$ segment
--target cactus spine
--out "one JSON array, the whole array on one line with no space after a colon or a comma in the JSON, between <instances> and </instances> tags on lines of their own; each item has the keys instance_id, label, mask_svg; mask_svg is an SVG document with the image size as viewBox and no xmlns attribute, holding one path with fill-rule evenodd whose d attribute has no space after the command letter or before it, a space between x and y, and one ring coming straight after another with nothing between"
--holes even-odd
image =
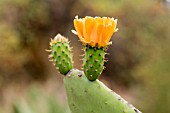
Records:
<instances>
[{"instance_id":1,"label":"cactus spine","mask_svg":"<svg viewBox=\"0 0 170 113\"><path fill-rule=\"evenodd\" d=\"M104 67L104 57L105 55L104 48L100 48L96 47L86 46L85 49L85 54L83 64L84 69L83 67L83 69L86 76L89 80L93 81L97 79L102 72Z\"/></svg>"},{"instance_id":2,"label":"cactus spine","mask_svg":"<svg viewBox=\"0 0 170 113\"><path fill-rule=\"evenodd\" d=\"M108 88L101 82L98 80L92 82L87 79L83 72L76 69L72 69L67 75L64 79L64 82L67 94L68 99L68 103L70 107L71 112L74 113L141 113L141 112L126 101L117 94Z\"/></svg>"},{"instance_id":3,"label":"cactus spine","mask_svg":"<svg viewBox=\"0 0 170 113\"><path fill-rule=\"evenodd\" d=\"M61 74L66 75L73 67L72 58L71 49L69 45L68 39L63 36L62 37L59 33L55 38L51 40L50 45L50 49L52 50L48 50L52 53L49 56L50 59L51 57L51 60L49 60L54 62L54 64Z\"/></svg>"}]
</instances>

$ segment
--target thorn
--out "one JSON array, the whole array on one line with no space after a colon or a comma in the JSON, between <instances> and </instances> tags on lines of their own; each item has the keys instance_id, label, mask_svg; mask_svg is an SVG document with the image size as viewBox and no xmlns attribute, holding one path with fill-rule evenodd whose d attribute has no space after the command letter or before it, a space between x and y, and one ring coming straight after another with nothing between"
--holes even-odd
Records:
<instances>
[{"instance_id":1,"label":"thorn","mask_svg":"<svg viewBox=\"0 0 170 113\"><path fill-rule=\"evenodd\" d=\"M74 47L70 47L71 51L73 48Z\"/></svg>"},{"instance_id":2,"label":"thorn","mask_svg":"<svg viewBox=\"0 0 170 113\"><path fill-rule=\"evenodd\" d=\"M98 61L96 58L95 60L96 64Z\"/></svg>"},{"instance_id":3,"label":"thorn","mask_svg":"<svg viewBox=\"0 0 170 113\"><path fill-rule=\"evenodd\" d=\"M105 53L105 55L110 55L110 53Z\"/></svg>"},{"instance_id":4,"label":"thorn","mask_svg":"<svg viewBox=\"0 0 170 113\"><path fill-rule=\"evenodd\" d=\"M55 60L51 59L48 61L52 62Z\"/></svg>"},{"instance_id":5,"label":"thorn","mask_svg":"<svg viewBox=\"0 0 170 113\"><path fill-rule=\"evenodd\" d=\"M79 59L82 61L84 61L84 58L81 58L83 59Z\"/></svg>"},{"instance_id":6,"label":"thorn","mask_svg":"<svg viewBox=\"0 0 170 113\"><path fill-rule=\"evenodd\" d=\"M49 55L48 58L53 58L53 55Z\"/></svg>"},{"instance_id":7,"label":"thorn","mask_svg":"<svg viewBox=\"0 0 170 113\"><path fill-rule=\"evenodd\" d=\"M49 45L52 46L53 44L53 42L50 42Z\"/></svg>"},{"instance_id":8,"label":"thorn","mask_svg":"<svg viewBox=\"0 0 170 113\"><path fill-rule=\"evenodd\" d=\"M59 48L62 46L59 44L56 46Z\"/></svg>"},{"instance_id":9,"label":"thorn","mask_svg":"<svg viewBox=\"0 0 170 113\"><path fill-rule=\"evenodd\" d=\"M46 50L48 49L44 50L47 52L51 52L51 50Z\"/></svg>"},{"instance_id":10,"label":"thorn","mask_svg":"<svg viewBox=\"0 0 170 113\"><path fill-rule=\"evenodd\" d=\"M92 54L88 55L91 57L92 57Z\"/></svg>"},{"instance_id":11,"label":"thorn","mask_svg":"<svg viewBox=\"0 0 170 113\"><path fill-rule=\"evenodd\" d=\"M79 56L84 57L85 55L84 53L83 55L79 55Z\"/></svg>"},{"instance_id":12,"label":"thorn","mask_svg":"<svg viewBox=\"0 0 170 113\"><path fill-rule=\"evenodd\" d=\"M83 51L86 49L83 49L85 48L81 49Z\"/></svg>"},{"instance_id":13,"label":"thorn","mask_svg":"<svg viewBox=\"0 0 170 113\"><path fill-rule=\"evenodd\" d=\"M95 72L97 72L97 69L95 69Z\"/></svg>"},{"instance_id":14,"label":"thorn","mask_svg":"<svg viewBox=\"0 0 170 113\"><path fill-rule=\"evenodd\" d=\"M90 68L93 68L93 65L91 63Z\"/></svg>"},{"instance_id":15,"label":"thorn","mask_svg":"<svg viewBox=\"0 0 170 113\"><path fill-rule=\"evenodd\" d=\"M53 64L55 66L56 66L54 62Z\"/></svg>"},{"instance_id":16,"label":"thorn","mask_svg":"<svg viewBox=\"0 0 170 113\"><path fill-rule=\"evenodd\" d=\"M108 60L108 58L104 58L107 60Z\"/></svg>"},{"instance_id":17,"label":"thorn","mask_svg":"<svg viewBox=\"0 0 170 113\"><path fill-rule=\"evenodd\" d=\"M68 45L70 42L71 41L68 41Z\"/></svg>"},{"instance_id":18,"label":"thorn","mask_svg":"<svg viewBox=\"0 0 170 113\"><path fill-rule=\"evenodd\" d=\"M108 60L104 60L104 62L108 62Z\"/></svg>"}]
</instances>

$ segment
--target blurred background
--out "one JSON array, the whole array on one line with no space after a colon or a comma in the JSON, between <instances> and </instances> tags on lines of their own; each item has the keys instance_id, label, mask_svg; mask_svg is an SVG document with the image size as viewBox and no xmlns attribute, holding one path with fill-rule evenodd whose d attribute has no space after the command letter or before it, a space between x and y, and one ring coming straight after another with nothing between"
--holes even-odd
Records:
<instances>
[{"instance_id":1,"label":"blurred background","mask_svg":"<svg viewBox=\"0 0 170 113\"><path fill-rule=\"evenodd\" d=\"M105 16L117 18L119 31L113 35L111 40L113 43L108 50L109 55L105 56L110 60L105 64L106 68L99 79L104 83L142 111L144 113L170 113L170 32L170 0L92 0L86 1L88 0L0 0L0 113L70 113L67 103L65 91L63 84L63 78L48 59L48 53L44 51L49 48L49 42L58 32L69 38L73 47L74 63L74 67L80 69L82 61L76 59L82 59L79 55L83 54L82 46L77 37L71 33L71 29L74 29L73 20L77 14L79 17L90 16Z\"/></svg>"}]
</instances>

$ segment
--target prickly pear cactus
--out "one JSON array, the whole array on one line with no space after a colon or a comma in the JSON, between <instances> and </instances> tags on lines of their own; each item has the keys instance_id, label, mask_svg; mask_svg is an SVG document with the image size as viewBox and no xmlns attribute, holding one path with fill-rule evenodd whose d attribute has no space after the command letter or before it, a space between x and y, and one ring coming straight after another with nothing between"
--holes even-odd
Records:
<instances>
[{"instance_id":1,"label":"prickly pear cactus","mask_svg":"<svg viewBox=\"0 0 170 113\"><path fill-rule=\"evenodd\" d=\"M63 36L62 37L59 33L55 38L51 40L50 45L50 50L46 50L52 53L49 55L50 61L54 62L53 63L59 71L61 74L66 75L73 67L72 58L71 49L69 45L68 39Z\"/></svg>"},{"instance_id":2,"label":"prickly pear cactus","mask_svg":"<svg viewBox=\"0 0 170 113\"><path fill-rule=\"evenodd\" d=\"M126 101L117 94L108 88L101 82L98 80L92 82L87 79L83 72L76 69L72 69L66 76L64 79L64 82L67 94L69 106L72 113L141 113L140 111Z\"/></svg>"},{"instance_id":3,"label":"prickly pear cactus","mask_svg":"<svg viewBox=\"0 0 170 113\"><path fill-rule=\"evenodd\" d=\"M117 19L105 17L91 17L87 16L84 18L80 18L79 20L77 16L74 20L74 24L76 31L73 30L73 33L77 35L84 46L85 50L83 65L83 72L76 69L71 69L73 68L72 61L72 57L68 41L66 38L58 34L50 43L50 50L47 50L52 53L49 56L60 73L66 75L64 78L64 83L67 94L69 106L72 113L142 113L126 101L117 94L108 88L101 82L97 79L101 74L103 70L104 66L105 58L105 52L107 47L111 44L110 39L113 33L118 30L116 27L117 23Z\"/></svg>"},{"instance_id":4,"label":"prickly pear cactus","mask_svg":"<svg viewBox=\"0 0 170 113\"><path fill-rule=\"evenodd\" d=\"M85 49L85 54L83 64L84 69L83 67L83 69L85 74L88 79L92 81L96 80L97 77L98 79L98 76L102 73L104 66L104 57L105 55L104 48L100 48L88 46L86 46Z\"/></svg>"}]
</instances>

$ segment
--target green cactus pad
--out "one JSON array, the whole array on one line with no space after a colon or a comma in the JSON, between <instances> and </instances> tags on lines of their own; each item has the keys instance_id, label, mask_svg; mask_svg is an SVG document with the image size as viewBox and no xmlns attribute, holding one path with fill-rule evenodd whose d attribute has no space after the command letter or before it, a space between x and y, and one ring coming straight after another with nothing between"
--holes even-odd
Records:
<instances>
[{"instance_id":1,"label":"green cactus pad","mask_svg":"<svg viewBox=\"0 0 170 113\"><path fill-rule=\"evenodd\" d=\"M72 59L71 49L69 45L68 39L67 39L59 34L52 40L51 40L50 44L51 48L51 55L49 55L49 59L50 57L52 62L53 60L54 64L61 74L65 75L73 68Z\"/></svg>"},{"instance_id":2,"label":"green cactus pad","mask_svg":"<svg viewBox=\"0 0 170 113\"><path fill-rule=\"evenodd\" d=\"M130 104L117 94L108 88L103 83L98 80L92 82L87 79L83 72L76 69L72 69L66 76L64 79L64 82L67 94L68 102L70 109L72 113L142 113L132 105Z\"/></svg>"},{"instance_id":3,"label":"green cactus pad","mask_svg":"<svg viewBox=\"0 0 170 113\"><path fill-rule=\"evenodd\" d=\"M86 76L89 80L93 81L97 79L102 72L104 67L104 60L105 52L104 48L100 48L87 46L85 48L85 54L83 64L83 69Z\"/></svg>"}]
</instances>

